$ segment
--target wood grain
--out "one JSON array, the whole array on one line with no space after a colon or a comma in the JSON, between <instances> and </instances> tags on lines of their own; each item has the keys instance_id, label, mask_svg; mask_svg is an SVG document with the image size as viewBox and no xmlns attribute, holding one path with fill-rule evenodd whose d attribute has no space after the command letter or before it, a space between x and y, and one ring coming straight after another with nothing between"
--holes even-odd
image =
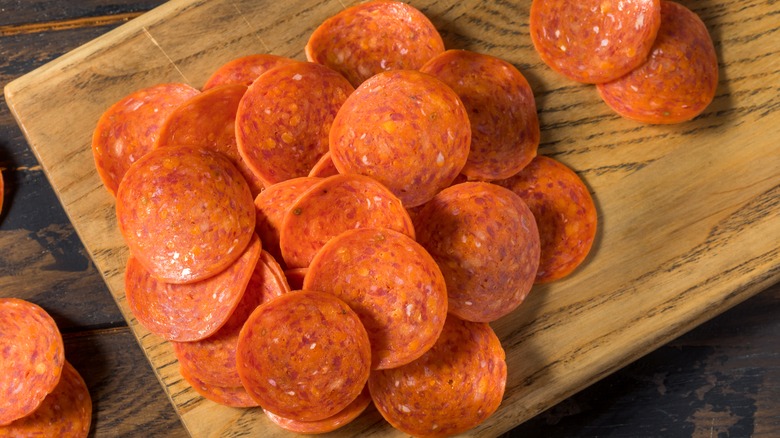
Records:
<instances>
[{"instance_id":1,"label":"wood grain","mask_svg":"<svg viewBox=\"0 0 780 438\"><path fill-rule=\"evenodd\" d=\"M698 119L678 126L644 126L617 117L599 100L593 87L571 83L557 76L538 60L527 33L528 0L494 2L413 1L441 30L448 47L470 49L502 57L519 67L534 88L543 131L540 153L554 156L578 171L592 189L602 225L588 262L568 279L536 288L519 310L494 324L505 346L510 373L504 403L498 413L473 432L477 436L496 436L777 281L780 238L777 233L780 156L776 152L779 124L777 96L780 81L777 35L780 18L772 1L684 1L685 5L700 13L714 39L720 62L720 82L715 101ZM107 106L133 90L164 81L186 81L198 87L220 63L247 53L266 52L302 59L302 48L314 26L343 7L338 1L255 2L251 1L172 1L6 86L6 98L67 212L188 429L195 436L233 436L249 433L282 436L258 411L222 408L200 398L182 382L169 345L147 332L128 313L121 280L127 251L116 229L112 199L101 185L92 165L89 137L98 117ZM379 434L397 435L373 411L342 431L342 435Z\"/></svg>"}]
</instances>

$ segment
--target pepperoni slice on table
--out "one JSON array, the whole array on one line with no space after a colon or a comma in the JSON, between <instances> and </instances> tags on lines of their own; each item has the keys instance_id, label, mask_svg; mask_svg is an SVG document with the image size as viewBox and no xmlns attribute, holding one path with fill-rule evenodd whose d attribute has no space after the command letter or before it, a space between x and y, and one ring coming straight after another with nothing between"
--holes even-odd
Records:
<instances>
[{"instance_id":1,"label":"pepperoni slice on table","mask_svg":"<svg viewBox=\"0 0 780 438\"><path fill-rule=\"evenodd\" d=\"M496 57L463 50L448 50L425 64L419 71L433 75L452 88L458 95L466 108L471 125L471 144L468 159L461 172L470 178L489 180L506 178L516 173L529 163L536 154L540 138L540 129L534 96L529 84L521 72L511 64Z\"/></svg>"},{"instance_id":2,"label":"pepperoni slice on table","mask_svg":"<svg viewBox=\"0 0 780 438\"><path fill-rule=\"evenodd\" d=\"M151 151L163 122L170 113L181 104L200 92L187 84L169 83L157 85L137 91L125 97L107 109L100 118L92 137L92 149L98 173L107 190L114 196L123 177L132 164Z\"/></svg>"},{"instance_id":3,"label":"pepperoni slice on table","mask_svg":"<svg viewBox=\"0 0 780 438\"><path fill-rule=\"evenodd\" d=\"M305 48L306 57L309 61L323 64L341 73L356 87L373 75L387 70L417 70L430 59L444 51L444 43L436 28L422 12L403 2L390 0L379 0L366 2L346 9L323 22L312 34Z\"/></svg>"},{"instance_id":4,"label":"pepperoni slice on table","mask_svg":"<svg viewBox=\"0 0 780 438\"><path fill-rule=\"evenodd\" d=\"M318 162L314 165L310 171L308 176L313 177L317 177L324 178L330 176L338 175L338 171L335 167L332 160L330 150L322 156Z\"/></svg>"},{"instance_id":5,"label":"pepperoni slice on table","mask_svg":"<svg viewBox=\"0 0 780 438\"><path fill-rule=\"evenodd\" d=\"M646 62L628 74L614 81L598 85L598 92L607 105L623 117L646 123L661 124L679 123L692 119L704 111L714 98L718 82L718 61L712 40L704 24L697 14L676 2L661 1L661 26L649 57Z\"/></svg>"},{"instance_id":6,"label":"pepperoni slice on table","mask_svg":"<svg viewBox=\"0 0 780 438\"><path fill-rule=\"evenodd\" d=\"M180 373L195 391L205 398L214 402L227 406L240 408L247 407L257 407L258 403L253 399L249 395L243 386L229 387L225 387L206 383L195 377L184 367L180 367Z\"/></svg>"},{"instance_id":7,"label":"pepperoni slice on table","mask_svg":"<svg viewBox=\"0 0 780 438\"><path fill-rule=\"evenodd\" d=\"M127 173L117 193L116 208L119 228L133 256L157 279L171 283L186 283L205 279L222 271L240 256L254 234L256 214L251 193L246 182L237 169L223 154L212 150L189 146L155 148L134 165Z\"/></svg>"},{"instance_id":8,"label":"pepperoni slice on table","mask_svg":"<svg viewBox=\"0 0 780 438\"><path fill-rule=\"evenodd\" d=\"M255 54L237 58L230 61L219 67L205 83L202 89L204 91L220 85L231 84L237 84L248 86L252 84L257 77L269 70L280 65L296 63L295 60L279 56L268 54Z\"/></svg>"},{"instance_id":9,"label":"pepperoni slice on table","mask_svg":"<svg viewBox=\"0 0 780 438\"><path fill-rule=\"evenodd\" d=\"M261 406L284 417L299 421L318 421L334 415L348 406L363 390L370 371L371 353L368 336L358 317L346 303L330 294L308 290L291 292L257 308L246 322L239 336L237 355L238 370L244 387Z\"/></svg>"},{"instance_id":10,"label":"pepperoni slice on table","mask_svg":"<svg viewBox=\"0 0 780 438\"><path fill-rule=\"evenodd\" d=\"M65 359L63 341L57 325L48 313L37 305L24 300L13 298L0 298L0 425L6 425L33 412L55 388L60 380Z\"/></svg>"},{"instance_id":11,"label":"pepperoni slice on table","mask_svg":"<svg viewBox=\"0 0 780 438\"><path fill-rule=\"evenodd\" d=\"M405 234L385 229L355 229L343 233L329 241L315 257L304 280L304 289L320 290L334 294L346 302L359 316L371 339L372 359L372 369L392 368L408 363L424 354L433 344L438 337L445 320L447 311L447 294L445 281L439 268L425 249Z\"/></svg>"},{"instance_id":12,"label":"pepperoni slice on table","mask_svg":"<svg viewBox=\"0 0 780 438\"><path fill-rule=\"evenodd\" d=\"M532 41L542 60L552 69L575 81L587 83L602 83L617 79L642 64L650 52L661 22L660 0L585 0L581 1L559 0L533 0L530 12L530 32Z\"/></svg>"},{"instance_id":13,"label":"pepperoni slice on table","mask_svg":"<svg viewBox=\"0 0 780 438\"><path fill-rule=\"evenodd\" d=\"M342 427L356 419L372 402L367 385L357 398L345 408L333 416L317 421L300 421L284 418L267 410L264 411L266 415L273 423L286 430L301 434L320 434L330 432Z\"/></svg>"}]
</instances>

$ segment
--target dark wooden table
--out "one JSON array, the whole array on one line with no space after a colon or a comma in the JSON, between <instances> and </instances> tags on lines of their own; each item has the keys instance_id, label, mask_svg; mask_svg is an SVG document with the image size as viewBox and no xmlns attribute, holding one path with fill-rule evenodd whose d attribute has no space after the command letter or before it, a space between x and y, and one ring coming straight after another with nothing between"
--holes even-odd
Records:
<instances>
[{"instance_id":1,"label":"dark wooden table","mask_svg":"<svg viewBox=\"0 0 780 438\"><path fill-rule=\"evenodd\" d=\"M71 225L7 106L0 96L0 165L5 183L5 205L0 217L0 297L19 297L39 304L53 316L64 335L67 359L84 375L94 402L92 434L96 436L187 436L185 431L142 352ZM670 436L717 437L780 436L780 285L776 285L514 429L509 435L557 437L586 436L615 437ZM164 2L149 0L0 0L0 85L6 83Z\"/></svg>"}]
</instances>

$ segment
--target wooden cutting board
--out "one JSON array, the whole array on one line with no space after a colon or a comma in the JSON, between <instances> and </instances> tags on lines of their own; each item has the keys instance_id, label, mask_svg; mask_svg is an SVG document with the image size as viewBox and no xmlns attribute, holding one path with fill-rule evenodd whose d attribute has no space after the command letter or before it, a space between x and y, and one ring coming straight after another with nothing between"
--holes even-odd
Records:
<instances>
[{"instance_id":1,"label":"wooden cutting board","mask_svg":"<svg viewBox=\"0 0 780 438\"><path fill-rule=\"evenodd\" d=\"M601 225L590 257L571 277L535 289L517 311L493 324L507 352L509 376L504 402L497 413L472 433L478 436L496 436L780 279L780 53L780 12L772 0L688 0L681 2L701 15L714 40L720 63L720 81L714 103L692 122L669 126L644 125L617 117L600 100L594 87L567 81L548 69L535 53L528 34L529 0L494 2L442 0L412 0L412 4L424 11L441 31L447 47L474 50L507 59L524 73L534 89L542 127L540 154L552 156L577 170L592 190ZM167 81L183 81L199 88L216 67L236 57L260 51L304 60L303 47L314 27L346 5L336 0L186 0L170 2L6 85L6 99L81 238L105 280L187 429L193 436L288 435L270 424L259 410L224 408L201 398L182 380L170 345L143 329L130 314L123 291L123 274L128 252L116 227L114 201L102 185L94 168L89 139L99 115L111 104L136 89ZM399 435L373 409L339 433L345 435Z\"/></svg>"}]
</instances>

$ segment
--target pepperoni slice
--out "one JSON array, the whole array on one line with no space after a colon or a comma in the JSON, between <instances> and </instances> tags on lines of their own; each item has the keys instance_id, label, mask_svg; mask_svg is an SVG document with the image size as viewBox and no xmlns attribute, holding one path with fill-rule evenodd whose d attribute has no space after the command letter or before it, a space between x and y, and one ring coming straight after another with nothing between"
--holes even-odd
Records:
<instances>
[{"instance_id":1,"label":"pepperoni slice","mask_svg":"<svg viewBox=\"0 0 780 438\"><path fill-rule=\"evenodd\" d=\"M359 316L371 339L372 359L372 369L392 368L408 363L424 354L433 344L439 335L447 313L447 294L445 282L439 267L425 249L409 237L396 231L384 229L357 229L344 232L327 243L315 257L304 280L304 289L319 290L331 293L344 300Z\"/></svg>"},{"instance_id":2,"label":"pepperoni slice","mask_svg":"<svg viewBox=\"0 0 780 438\"><path fill-rule=\"evenodd\" d=\"M467 111L471 126L471 144L468 159L461 173L471 178L489 180L506 178L515 174L531 161L536 154L540 138L540 130L533 93L525 77L511 64L496 57L463 50L449 50L429 61L419 70L436 77L452 88L459 96Z\"/></svg>"},{"instance_id":3,"label":"pepperoni slice","mask_svg":"<svg viewBox=\"0 0 780 438\"><path fill-rule=\"evenodd\" d=\"M0 425L6 425L33 412L43 401L46 396L55 389L60 379L65 358L62 337L56 324L47 312L35 304L17 298L0 298L0 371Z\"/></svg>"},{"instance_id":4,"label":"pepperoni slice","mask_svg":"<svg viewBox=\"0 0 780 438\"><path fill-rule=\"evenodd\" d=\"M541 246L540 262L536 277L536 283L544 283L559 279L571 273L585 258L589 252L595 237L597 226L597 214L594 203L586 186L577 174L563 164L549 157L538 156L522 171L509 179L495 182L517 193L526 203L534 215L539 231Z\"/></svg>"},{"instance_id":5,"label":"pepperoni slice","mask_svg":"<svg viewBox=\"0 0 780 438\"><path fill-rule=\"evenodd\" d=\"M98 173L107 190L114 196L123 177L132 164L151 151L161 126L168 115L182 103L199 93L197 89L185 84L170 83L157 85L134 92L114 104L104 112L98 122L92 138L92 149Z\"/></svg>"},{"instance_id":6,"label":"pepperoni slice","mask_svg":"<svg viewBox=\"0 0 780 438\"><path fill-rule=\"evenodd\" d=\"M335 115L353 88L346 79L331 69L317 64L299 62L277 67L265 73L250 86L239 105L235 127L239 151L242 157L253 171L268 186L289 179L308 175L311 168L328 149L328 133Z\"/></svg>"},{"instance_id":7,"label":"pepperoni slice","mask_svg":"<svg viewBox=\"0 0 780 438\"><path fill-rule=\"evenodd\" d=\"M368 337L357 315L342 301L329 293L310 291L294 291L258 307L247 320L239 336L237 355L238 370L244 387L261 406L284 417L299 421L317 421L334 415L349 405L363 389L370 371L371 352Z\"/></svg>"},{"instance_id":8,"label":"pepperoni slice","mask_svg":"<svg viewBox=\"0 0 780 438\"><path fill-rule=\"evenodd\" d=\"M581 1L559 0L533 0L530 12L530 32L532 41L541 58L550 68L575 81L587 83L602 83L617 79L642 64L649 54L661 23L660 0L587 0Z\"/></svg>"},{"instance_id":9,"label":"pepperoni slice","mask_svg":"<svg viewBox=\"0 0 780 438\"><path fill-rule=\"evenodd\" d=\"M308 267L315 255L330 239L347 230L357 228L386 228L401 232L414 239L414 229L411 219L398 198L390 191L375 180L361 175L351 174L333 176L322 180L315 184L296 200L285 215L280 235L280 245L283 257L288 268Z\"/></svg>"},{"instance_id":10,"label":"pepperoni slice","mask_svg":"<svg viewBox=\"0 0 780 438\"><path fill-rule=\"evenodd\" d=\"M433 57L444 51L444 43L436 28L422 12L403 2L390 0L379 0L366 2L346 9L323 22L312 34L305 48L306 57L309 61L323 64L342 74L356 87L373 75L388 70L416 70Z\"/></svg>"},{"instance_id":11,"label":"pepperoni slice","mask_svg":"<svg viewBox=\"0 0 780 438\"><path fill-rule=\"evenodd\" d=\"M255 54L237 58L230 61L218 68L206 82L201 90L205 91L220 85L231 84L237 84L248 86L252 84L256 78L265 72L277 66L294 63L298 61L287 58L269 54Z\"/></svg>"},{"instance_id":12,"label":"pepperoni slice","mask_svg":"<svg viewBox=\"0 0 780 438\"><path fill-rule=\"evenodd\" d=\"M285 276L292 290L296 290L303 289L303 285L306 273L308 272L308 268L292 268L284 271Z\"/></svg>"},{"instance_id":13,"label":"pepperoni slice","mask_svg":"<svg viewBox=\"0 0 780 438\"><path fill-rule=\"evenodd\" d=\"M229 387L225 387L209 384L202 381L190 374L188 370L180 366L180 373L185 380L189 383L192 388L202 396L207 399L223 405L240 408L247 407L258 407L257 402L253 400L243 386Z\"/></svg>"},{"instance_id":14,"label":"pepperoni slice","mask_svg":"<svg viewBox=\"0 0 780 438\"><path fill-rule=\"evenodd\" d=\"M87 387L81 376L69 362L65 361L59 381L53 391L48 395L34 412L5 426L0 426L0 436L9 437L49 437L72 438L87 438L90 429L92 412L92 401Z\"/></svg>"},{"instance_id":15,"label":"pepperoni slice","mask_svg":"<svg viewBox=\"0 0 780 438\"><path fill-rule=\"evenodd\" d=\"M718 82L718 61L712 40L704 24L697 14L676 2L661 1L661 26L649 57L646 62L628 74L614 81L598 85L598 92L607 105L623 117L646 123L661 124L679 123L692 119L704 111L714 98Z\"/></svg>"},{"instance_id":16,"label":"pepperoni slice","mask_svg":"<svg viewBox=\"0 0 780 438\"><path fill-rule=\"evenodd\" d=\"M488 324L463 321L450 314L436 343L425 355L412 363L396 368L372 372L369 382L370 393L377 409L390 424L404 433L420 437L443 437L459 434L479 425L496 411L502 400L506 384L507 370L504 351L496 335Z\"/></svg>"},{"instance_id":17,"label":"pepperoni slice","mask_svg":"<svg viewBox=\"0 0 780 438\"><path fill-rule=\"evenodd\" d=\"M240 301L246 289L261 253L261 245L259 239L255 236L240 258L229 267L217 275L205 280L188 284L174 284L161 282L150 275L135 257L131 256L128 261L125 274L125 290L128 303L133 314L145 328L167 340L180 341L194 341L206 338L214 333L224 325Z\"/></svg>"},{"instance_id":18,"label":"pepperoni slice","mask_svg":"<svg viewBox=\"0 0 780 438\"><path fill-rule=\"evenodd\" d=\"M371 403L371 396L366 385L364 389L356 399L345 408L333 416L317 421L300 421L284 418L267 410L264 411L266 415L273 423L286 430L301 434L320 434L330 432L342 427L348 424L358 417Z\"/></svg>"},{"instance_id":19,"label":"pepperoni slice","mask_svg":"<svg viewBox=\"0 0 780 438\"><path fill-rule=\"evenodd\" d=\"M425 247L438 264L445 278L449 303L449 312L463 319L478 322L491 322L513 311L525 298L533 286L540 258L540 240L534 216L522 199L510 190L490 183L478 182L468 182L449 187L438 194L422 208L415 218L418 242Z\"/></svg>"},{"instance_id":20,"label":"pepperoni slice","mask_svg":"<svg viewBox=\"0 0 780 438\"><path fill-rule=\"evenodd\" d=\"M347 100L339 111L330 131L330 143L331 157L340 174L355 173L371 176L390 189L408 208L420 205L432 198L437 192L451 184L463 167L468 157L471 131L467 112L457 95L450 87L432 76L415 71L404 70L381 73L364 82Z\"/></svg>"},{"instance_id":21,"label":"pepperoni slice","mask_svg":"<svg viewBox=\"0 0 780 438\"><path fill-rule=\"evenodd\" d=\"M324 178L330 176L338 175L338 171L335 167L332 160L330 151L328 151L315 164L310 171L308 176L313 177L317 177Z\"/></svg>"},{"instance_id":22,"label":"pepperoni slice","mask_svg":"<svg viewBox=\"0 0 780 438\"><path fill-rule=\"evenodd\" d=\"M240 256L254 234L256 216L251 193L244 179L232 163L223 155L215 151L189 146L154 148L128 171L118 191L116 208L119 228L133 256L156 278L171 283L186 283L205 279L222 271Z\"/></svg>"}]
</instances>

